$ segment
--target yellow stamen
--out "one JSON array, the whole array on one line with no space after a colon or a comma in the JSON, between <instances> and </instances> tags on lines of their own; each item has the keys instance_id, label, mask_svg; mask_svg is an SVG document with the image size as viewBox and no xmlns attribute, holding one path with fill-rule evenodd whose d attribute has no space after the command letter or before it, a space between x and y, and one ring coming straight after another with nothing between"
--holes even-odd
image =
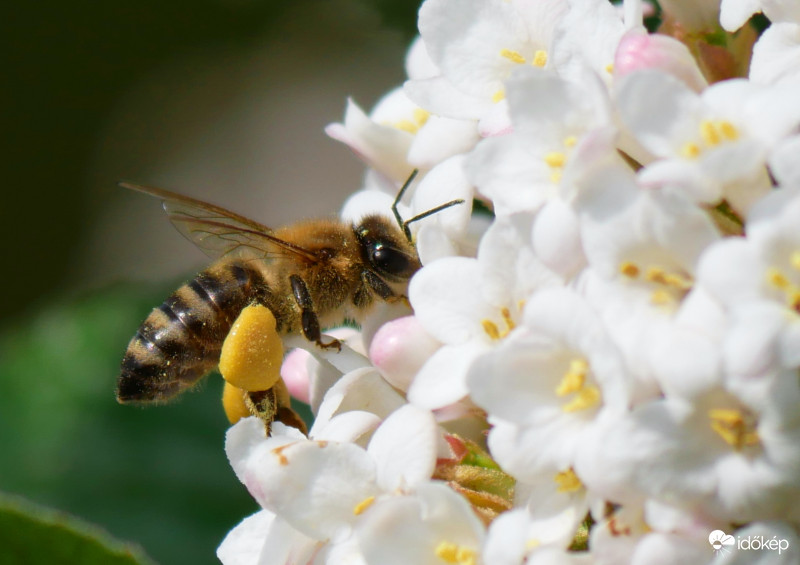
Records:
<instances>
[{"instance_id":1,"label":"yellow stamen","mask_svg":"<svg viewBox=\"0 0 800 565\"><path fill-rule=\"evenodd\" d=\"M532 62L532 65L542 68L547 64L548 59L548 55L546 51L542 50L537 50L534 55Z\"/></svg>"},{"instance_id":2,"label":"yellow stamen","mask_svg":"<svg viewBox=\"0 0 800 565\"><path fill-rule=\"evenodd\" d=\"M417 133L419 129L419 125L408 120L400 120L390 124L395 128L413 134Z\"/></svg>"},{"instance_id":3,"label":"yellow stamen","mask_svg":"<svg viewBox=\"0 0 800 565\"><path fill-rule=\"evenodd\" d=\"M430 116L430 112L421 108L417 108L413 110L412 115L414 120L419 127L423 126L426 123Z\"/></svg>"},{"instance_id":4,"label":"yellow stamen","mask_svg":"<svg viewBox=\"0 0 800 565\"><path fill-rule=\"evenodd\" d=\"M510 60L515 63L521 64L525 62L525 58L517 51L503 48L500 52L501 56Z\"/></svg>"},{"instance_id":5,"label":"yellow stamen","mask_svg":"<svg viewBox=\"0 0 800 565\"><path fill-rule=\"evenodd\" d=\"M492 95L492 100L495 104L501 101L505 98L505 94L503 90L502 89L497 91Z\"/></svg>"},{"instance_id":6,"label":"yellow stamen","mask_svg":"<svg viewBox=\"0 0 800 565\"><path fill-rule=\"evenodd\" d=\"M575 136L569 136L564 139L564 146L568 148L574 147L577 143L577 137Z\"/></svg>"},{"instance_id":7,"label":"yellow stamen","mask_svg":"<svg viewBox=\"0 0 800 565\"><path fill-rule=\"evenodd\" d=\"M497 340L501 337L499 329L496 324L492 321L487 319L483 319L481 323L484 330L489 336L493 340Z\"/></svg>"},{"instance_id":8,"label":"yellow stamen","mask_svg":"<svg viewBox=\"0 0 800 565\"><path fill-rule=\"evenodd\" d=\"M527 540L525 544L525 548L527 552L538 547L542 544L540 540L535 538L530 538L532 539Z\"/></svg>"},{"instance_id":9,"label":"yellow stamen","mask_svg":"<svg viewBox=\"0 0 800 565\"><path fill-rule=\"evenodd\" d=\"M794 251L791 255L790 259L790 263L793 268L797 270L800 270L800 251Z\"/></svg>"},{"instance_id":10,"label":"yellow stamen","mask_svg":"<svg viewBox=\"0 0 800 565\"><path fill-rule=\"evenodd\" d=\"M781 290L788 289L791 285L787 278L781 272L775 268L770 268L767 272L767 281L774 286Z\"/></svg>"},{"instance_id":11,"label":"yellow stamen","mask_svg":"<svg viewBox=\"0 0 800 565\"><path fill-rule=\"evenodd\" d=\"M609 63L604 68L607 73L612 74L613 74L614 70L614 66L613 63Z\"/></svg>"},{"instance_id":12,"label":"yellow stamen","mask_svg":"<svg viewBox=\"0 0 800 565\"><path fill-rule=\"evenodd\" d=\"M588 386L581 389L573 400L563 406L561 411L569 413L588 409L593 407L600 403L601 399L601 395L599 389L593 386Z\"/></svg>"},{"instance_id":13,"label":"yellow stamen","mask_svg":"<svg viewBox=\"0 0 800 565\"><path fill-rule=\"evenodd\" d=\"M560 183L561 179L562 179L563 175L561 171L553 171L550 175L550 180L553 184L557 184Z\"/></svg>"},{"instance_id":14,"label":"yellow stamen","mask_svg":"<svg viewBox=\"0 0 800 565\"><path fill-rule=\"evenodd\" d=\"M517 326L511 316L510 310L506 307L501 308L501 315L507 327L507 332L506 330L505 335L506 335Z\"/></svg>"},{"instance_id":15,"label":"yellow stamen","mask_svg":"<svg viewBox=\"0 0 800 565\"><path fill-rule=\"evenodd\" d=\"M728 140L735 140L739 138L739 133L737 128L731 123L727 121L723 120L718 124L721 134Z\"/></svg>"},{"instance_id":16,"label":"yellow stamen","mask_svg":"<svg viewBox=\"0 0 800 565\"><path fill-rule=\"evenodd\" d=\"M565 396L572 393L577 392L583 389L589 367L588 362L582 359L574 359L570 361L569 369L563 376L561 381L555 391L558 396Z\"/></svg>"},{"instance_id":17,"label":"yellow stamen","mask_svg":"<svg viewBox=\"0 0 800 565\"><path fill-rule=\"evenodd\" d=\"M563 167L566 161L566 155L562 152L549 152L544 155L544 160L547 165L554 168L559 168Z\"/></svg>"},{"instance_id":18,"label":"yellow stamen","mask_svg":"<svg viewBox=\"0 0 800 565\"><path fill-rule=\"evenodd\" d=\"M640 273L639 267L635 264L629 261L625 261L620 264L619 270L621 274L630 278L636 278Z\"/></svg>"},{"instance_id":19,"label":"yellow stamen","mask_svg":"<svg viewBox=\"0 0 800 565\"><path fill-rule=\"evenodd\" d=\"M666 284L666 273L662 268L658 267L651 267L646 270L645 278L647 281L656 283L661 284Z\"/></svg>"},{"instance_id":20,"label":"yellow stamen","mask_svg":"<svg viewBox=\"0 0 800 565\"><path fill-rule=\"evenodd\" d=\"M709 413L710 425L713 430L719 434L722 439L736 450L741 450L744 446L755 445L759 443L759 437L753 422L748 422L746 416L736 409L711 409Z\"/></svg>"},{"instance_id":21,"label":"yellow stamen","mask_svg":"<svg viewBox=\"0 0 800 565\"><path fill-rule=\"evenodd\" d=\"M353 514L358 515L362 514L367 508L373 504L375 500L375 496L369 496L355 506L353 510Z\"/></svg>"},{"instance_id":22,"label":"yellow stamen","mask_svg":"<svg viewBox=\"0 0 800 565\"><path fill-rule=\"evenodd\" d=\"M434 550L436 555L447 563L452 563L460 565L474 565L476 562L476 554L474 550L449 542L441 541Z\"/></svg>"},{"instance_id":23,"label":"yellow stamen","mask_svg":"<svg viewBox=\"0 0 800 565\"><path fill-rule=\"evenodd\" d=\"M583 486L582 483L575 473L572 468L565 471L560 472L555 475L554 479L558 486L557 488L557 492L574 492L578 490Z\"/></svg>"},{"instance_id":24,"label":"yellow stamen","mask_svg":"<svg viewBox=\"0 0 800 565\"><path fill-rule=\"evenodd\" d=\"M700 155L701 151L699 147L696 143L690 142L684 145L680 152L682 156L683 156L689 159L693 159L698 157Z\"/></svg>"},{"instance_id":25,"label":"yellow stamen","mask_svg":"<svg viewBox=\"0 0 800 565\"><path fill-rule=\"evenodd\" d=\"M682 275L678 273L671 273L664 276L664 283L668 286L676 288L682 290L687 290L692 287L692 283L691 279Z\"/></svg>"},{"instance_id":26,"label":"yellow stamen","mask_svg":"<svg viewBox=\"0 0 800 565\"><path fill-rule=\"evenodd\" d=\"M700 124L700 134L704 142L711 147L718 145L722 141L720 133L714 123L709 120L703 120Z\"/></svg>"},{"instance_id":27,"label":"yellow stamen","mask_svg":"<svg viewBox=\"0 0 800 565\"><path fill-rule=\"evenodd\" d=\"M673 298L671 294L667 291L662 289L657 289L652 292L651 297L651 303L658 305L663 305L667 304L671 302Z\"/></svg>"}]
</instances>

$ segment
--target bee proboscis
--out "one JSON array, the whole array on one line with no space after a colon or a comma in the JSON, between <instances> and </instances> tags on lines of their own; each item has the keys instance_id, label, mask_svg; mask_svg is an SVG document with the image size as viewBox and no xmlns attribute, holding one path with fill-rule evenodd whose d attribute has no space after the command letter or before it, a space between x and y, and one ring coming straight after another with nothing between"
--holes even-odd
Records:
<instances>
[{"instance_id":1,"label":"bee proboscis","mask_svg":"<svg viewBox=\"0 0 800 565\"><path fill-rule=\"evenodd\" d=\"M320 219L301 222L275 230L218 206L157 188L121 182L120 186L160 198L171 222L182 234L217 261L172 294L146 318L126 349L118 379L117 398L120 403L157 403L167 401L194 385L217 366L223 341L242 310L250 304L262 304L273 313L279 335L300 334L320 348L341 348L338 339L323 340L321 328L342 323L345 319L362 320L376 300L394 301L405 297L409 278L421 267L408 225L463 200L455 200L404 221L397 210L398 202L414 178L414 172L401 189L392 206L396 223L379 214L369 215L353 225L337 219ZM246 393L247 409L264 420L267 429L280 412L290 410L288 406L276 406L276 394L270 390ZM293 423L297 418L288 411L285 417Z\"/></svg>"}]
</instances>

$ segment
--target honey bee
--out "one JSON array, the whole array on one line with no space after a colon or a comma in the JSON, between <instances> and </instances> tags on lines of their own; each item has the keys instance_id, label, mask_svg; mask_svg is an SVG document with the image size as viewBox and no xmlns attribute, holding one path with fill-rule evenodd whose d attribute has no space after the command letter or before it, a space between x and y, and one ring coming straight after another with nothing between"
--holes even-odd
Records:
<instances>
[{"instance_id":1,"label":"honey bee","mask_svg":"<svg viewBox=\"0 0 800 565\"><path fill-rule=\"evenodd\" d=\"M421 267L408 225L464 201L454 200L404 221L396 207L417 171L402 186L391 207L396 223L379 214L369 215L354 225L335 219L309 220L275 230L215 205L157 188L121 182L120 186L160 198L172 224L186 237L217 261L176 291L150 313L126 348L117 385L117 398L120 403L159 403L167 401L194 385L218 365L223 342L242 309L255 303L267 307L275 317L277 331L281 336L301 335L318 347L341 349L338 339L323 340L321 328L340 324L346 319L361 321L377 300L390 302L404 299L410 277ZM274 390L245 393L247 408L265 421L268 430L273 419L288 419L290 424L297 419L287 406L280 406Z\"/></svg>"}]
</instances>

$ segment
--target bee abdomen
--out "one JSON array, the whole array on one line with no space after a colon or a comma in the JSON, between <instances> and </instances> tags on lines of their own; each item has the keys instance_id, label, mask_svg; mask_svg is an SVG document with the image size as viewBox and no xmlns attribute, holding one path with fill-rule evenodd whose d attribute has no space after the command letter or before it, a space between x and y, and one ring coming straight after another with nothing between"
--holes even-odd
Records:
<instances>
[{"instance_id":1,"label":"bee abdomen","mask_svg":"<svg viewBox=\"0 0 800 565\"><path fill-rule=\"evenodd\" d=\"M222 343L236 318L246 305L258 299L265 286L260 272L241 263L222 263L211 267L177 290L149 315L129 344L122 362L117 391L117 397L120 402L155 402L168 400L194 384L217 365Z\"/></svg>"}]
</instances>

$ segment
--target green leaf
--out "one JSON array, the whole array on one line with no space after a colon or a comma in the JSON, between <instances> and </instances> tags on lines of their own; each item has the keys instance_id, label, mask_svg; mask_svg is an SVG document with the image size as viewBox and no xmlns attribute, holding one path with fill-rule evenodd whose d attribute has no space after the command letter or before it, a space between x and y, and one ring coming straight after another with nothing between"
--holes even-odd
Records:
<instances>
[{"instance_id":1,"label":"green leaf","mask_svg":"<svg viewBox=\"0 0 800 565\"><path fill-rule=\"evenodd\" d=\"M0 494L0 551L5 565L62 565L141 565L154 563L138 547L115 540L100 528L86 523L67 514L36 505L17 497Z\"/></svg>"}]
</instances>

